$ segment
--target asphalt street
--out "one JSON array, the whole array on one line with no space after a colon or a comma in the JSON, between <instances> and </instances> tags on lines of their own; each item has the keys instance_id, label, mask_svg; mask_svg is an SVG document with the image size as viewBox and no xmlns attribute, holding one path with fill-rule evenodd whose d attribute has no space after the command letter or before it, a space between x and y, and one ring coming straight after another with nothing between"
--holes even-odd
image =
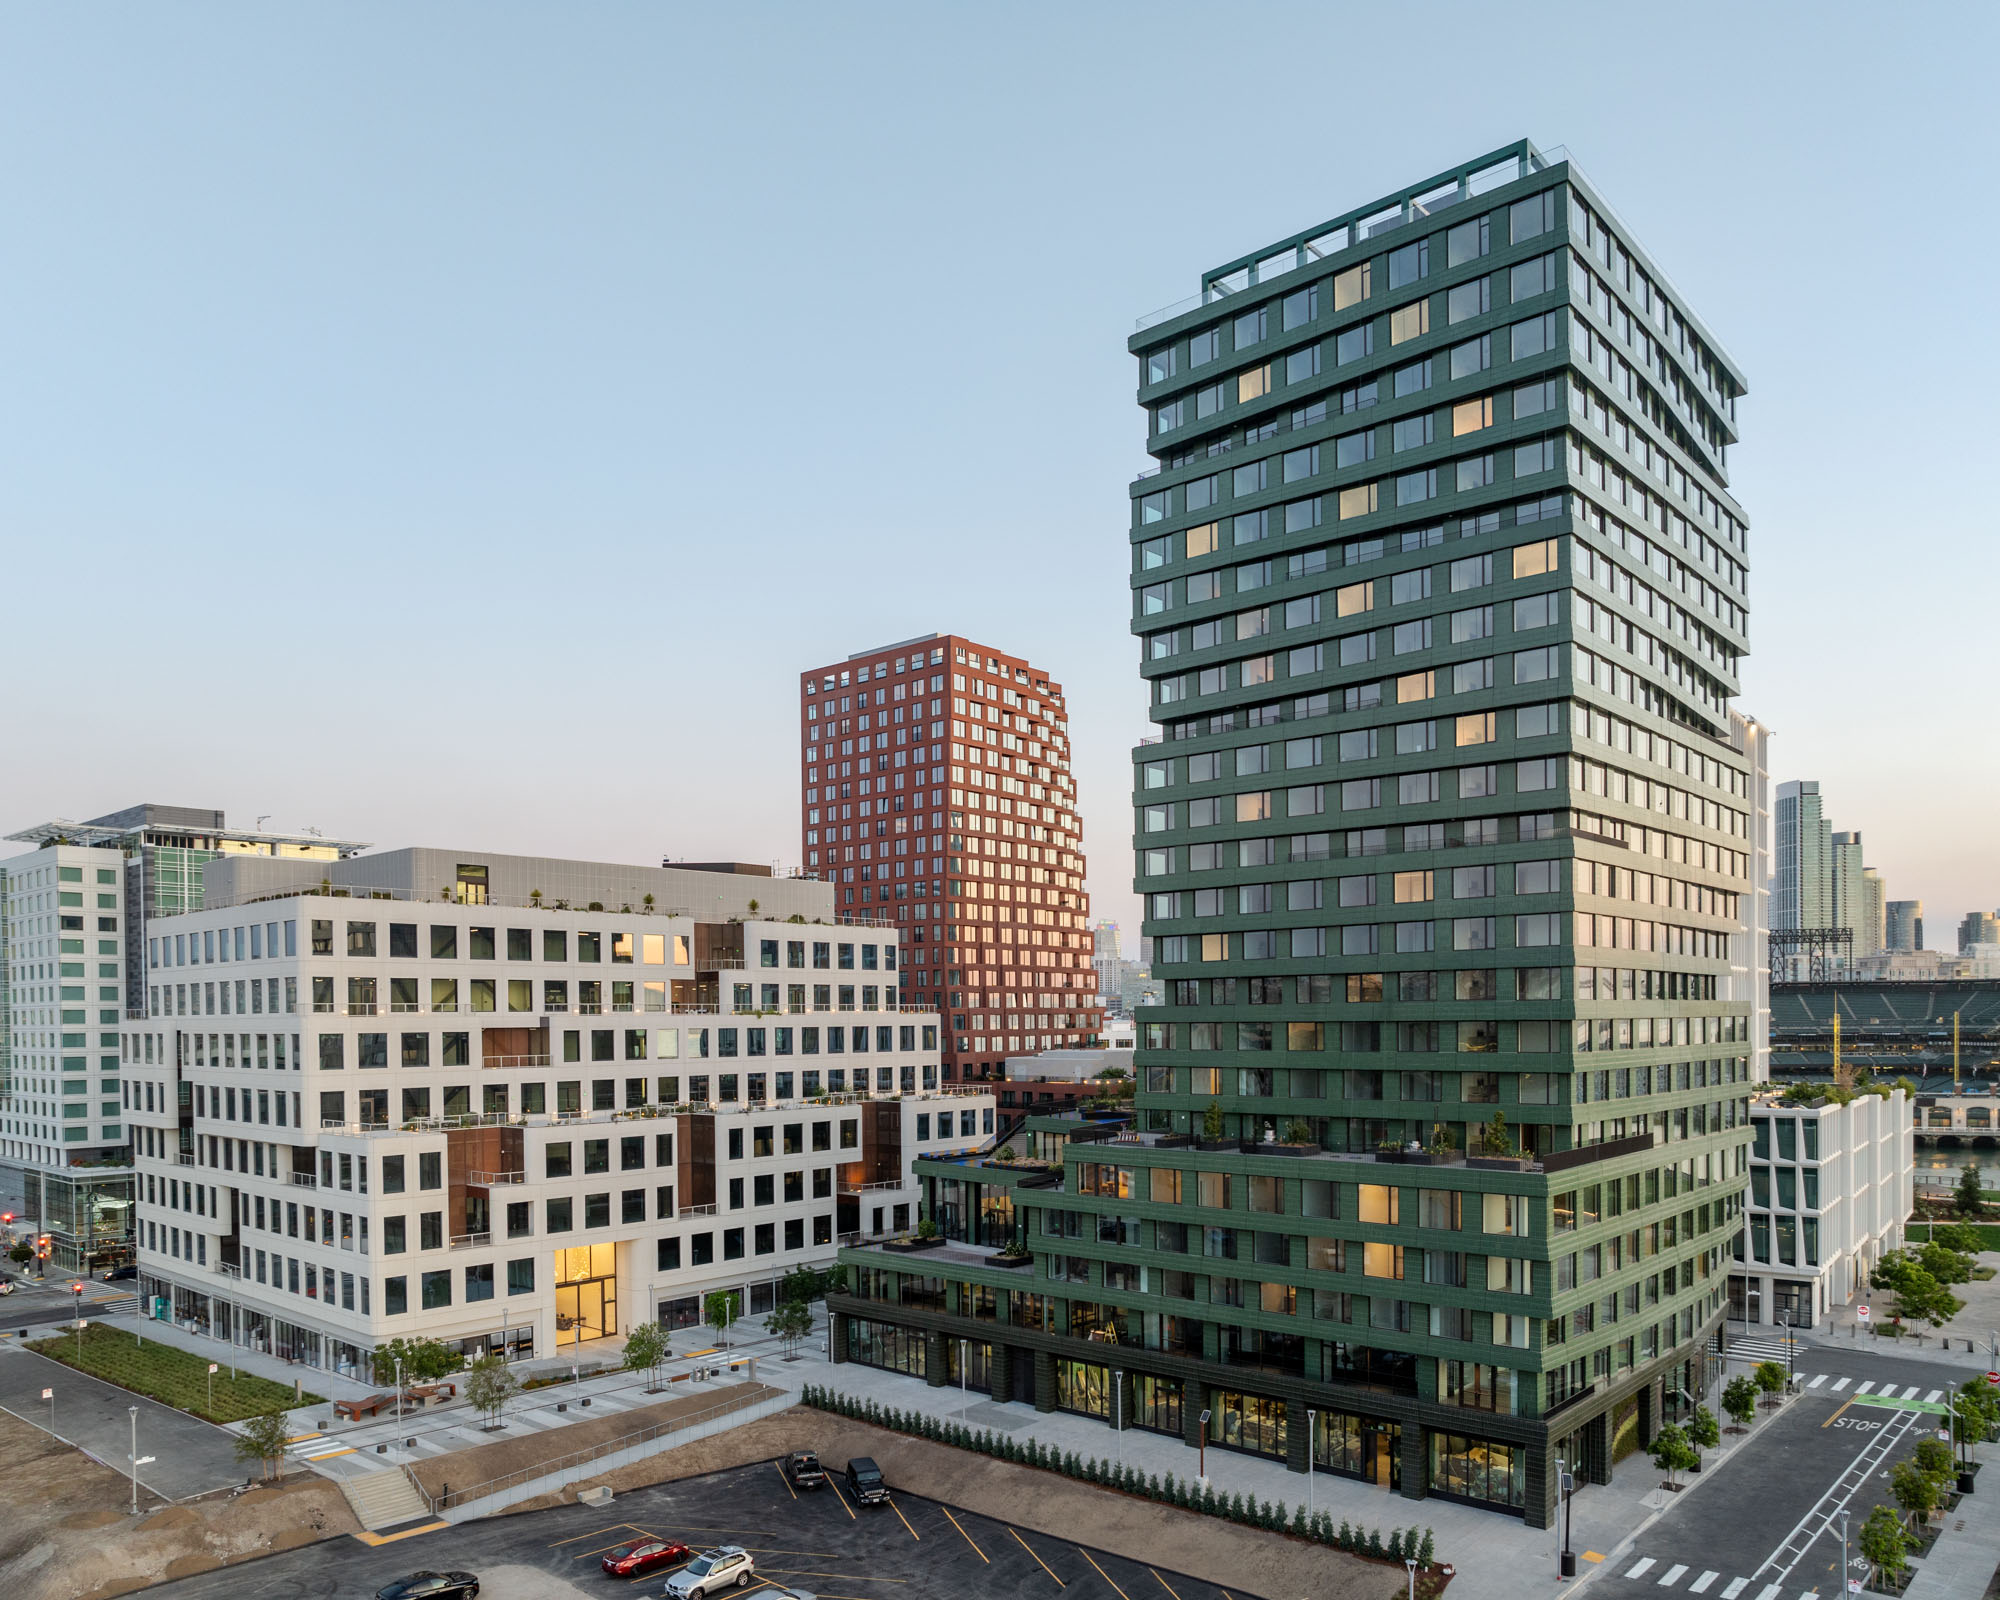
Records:
<instances>
[{"instance_id":1,"label":"asphalt street","mask_svg":"<svg viewBox=\"0 0 2000 1600\"><path fill-rule=\"evenodd\" d=\"M1942 1409L1953 1387L1986 1371L1982 1357L1967 1357L1963 1369L1881 1354L1871 1348L1816 1347L1801 1343L1794 1354L1803 1388L1801 1396L1775 1415L1760 1411L1745 1450L1712 1481L1687 1491L1625 1551L1580 1568L1591 1595L1674 1597L1693 1594L1704 1600L1798 1600L1807 1594L1840 1595L1839 1511L1856 1532L1875 1504L1893 1504L1889 1472L1946 1421ZM1757 1340L1728 1366L1731 1375L1772 1356L1778 1341ZM1859 1557L1850 1533L1849 1560Z\"/></svg>"},{"instance_id":2,"label":"asphalt street","mask_svg":"<svg viewBox=\"0 0 2000 1600\"><path fill-rule=\"evenodd\" d=\"M771 1462L622 1494L607 1508L573 1506L452 1526L375 1549L345 1538L150 1589L157 1600L320 1600L373 1593L392 1578L416 1569L530 1568L590 1593L618 1592L628 1584L601 1574L601 1553L617 1544L644 1536L671 1537L696 1547L735 1542L751 1550L758 1566L752 1586L727 1592L747 1600L776 1586L809 1590L827 1600L908 1600L939 1594L1072 1600L1255 1600L1253 1596L978 1515L896 1489L893 1507L856 1507L840 1484L795 1496ZM657 1595L668 1573L662 1570L630 1583L639 1592ZM561 1595L560 1582L541 1592Z\"/></svg>"},{"instance_id":3,"label":"asphalt street","mask_svg":"<svg viewBox=\"0 0 2000 1600\"><path fill-rule=\"evenodd\" d=\"M127 1472L132 1432L131 1407L138 1407L139 1454L156 1458L138 1469L141 1486L166 1499L182 1499L243 1481L246 1469L233 1457L234 1436L210 1423L86 1375L21 1348L16 1338L0 1340L0 1407L78 1447L121 1473ZM43 1396L44 1390L54 1390L53 1408Z\"/></svg>"}]
</instances>

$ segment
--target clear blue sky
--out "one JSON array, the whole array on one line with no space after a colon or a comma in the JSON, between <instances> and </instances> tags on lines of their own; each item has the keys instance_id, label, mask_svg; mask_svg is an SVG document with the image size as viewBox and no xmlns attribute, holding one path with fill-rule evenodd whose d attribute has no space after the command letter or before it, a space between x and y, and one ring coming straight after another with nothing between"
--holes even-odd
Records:
<instances>
[{"instance_id":1,"label":"clear blue sky","mask_svg":"<svg viewBox=\"0 0 2000 1600\"><path fill-rule=\"evenodd\" d=\"M1836 827L1859 827L1894 896L1925 899L1935 947L1966 908L2000 904L1994 701L1996 246L1988 69L2000 34L1990 7L1483 7L388 5L38 7L12 4L0 57L0 559L9 678L1 830L154 798L370 840L645 859L796 857L796 668L932 628L982 635L1045 664L1068 684L1097 910L1132 927L1127 750L1146 725L1126 606L1126 483L1145 458L1126 340L1136 314L1193 292L1200 270L1520 136L1571 149L1751 375L1735 484L1753 517L1753 641L1744 706L1777 728L1778 777L1818 777Z\"/></svg>"}]
</instances>

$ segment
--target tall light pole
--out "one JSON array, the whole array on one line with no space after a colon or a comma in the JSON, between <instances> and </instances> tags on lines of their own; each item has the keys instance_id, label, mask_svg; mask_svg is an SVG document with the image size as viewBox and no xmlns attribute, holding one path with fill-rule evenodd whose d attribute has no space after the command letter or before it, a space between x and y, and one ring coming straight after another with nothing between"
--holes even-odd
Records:
<instances>
[{"instance_id":1,"label":"tall light pole","mask_svg":"<svg viewBox=\"0 0 2000 1600\"><path fill-rule=\"evenodd\" d=\"M1317 1438L1316 1423L1317 1409L1308 1408L1308 1466L1309 1518L1316 1518L1316 1489L1314 1472Z\"/></svg>"},{"instance_id":2,"label":"tall light pole","mask_svg":"<svg viewBox=\"0 0 2000 1600\"><path fill-rule=\"evenodd\" d=\"M962 1410L969 1405L968 1377L969 1355L969 1341L962 1337L959 1341L960 1349L961 1388Z\"/></svg>"},{"instance_id":3,"label":"tall light pole","mask_svg":"<svg viewBox=\"0 0 2000 1600\"><path fill-rule=\"evenodd\" d=\"M1205 1454L1208 1429L1211 1417L1211 1409L1204 1408L1199 1415L1200 1431L1199 1460L1198 1472L1199 1480L1206 1488Z\"/></svg>"},{"instance_id":4,"label":"tall light pole","mask_svg":"<svg viewBox=\"0 0 2000 1600\"><path fill-rule=\"evenodd\" d=\"M1848 1562L1849 1514L1845 1508L1836 1513L1839 1521L1842 1553L1841 1569L1842 1577L1841 1592L1843 1596L1849 1592L1850 1579Z\"/></svg>"},{"instance_id":5,"label":"tall light pole","mask_svg":"<svg viewBox=\"0 0 2000 1600\"><path fill-rule=\"evenodd\" d=\"M1122 1467L1122 1372L1113 1368L1112 1375L1113 1388L1114 1424L1118 1464Z\"/></svg>"},{"instance_id":6,"label":"tall light pole","mask_svg":"<svg viewBox=\"0 0 2000 1600\"><path fill-rule=\"evenodd\" d=\"M1559 1458L1556 1463L1558 1474L1559 1514L1563 1519L1563 1546L1560 1558L1560 1576L1565 1579L1576 1576L1576 1560L1570 1545L1572 1519L1570 1512L1574 1479L1568 1463Z\"/></svg>"},{"instance_id":7,"label":"tall light pole","mask_svg":"<svg viewBox=\"0 0 2000 1600\"><path fill-rule=\"evenodd\" d=\"M131 1427L131 1453L130 1457L132 1497L131 1504L132 1514L137 1515L139 1509L138 1498L137 1466L152 1462L155 1458L150 1456L140 1457L137 1452L136 1435L137 1406L129 1407Z\"/></svg>"},{"instance_id":8,"label":"tall light pole","mask_svg":"<svg viewBox=\"0 0 2000 1600\"><path fill-rule=\"evenodd\" d=\"M397 1396L397 1409L396 1414L399 1431L402 1421L403 1384L402 1373L402 1360L400 1356L394 1358L395 1377Z\"/></svg>"}]
</instances>

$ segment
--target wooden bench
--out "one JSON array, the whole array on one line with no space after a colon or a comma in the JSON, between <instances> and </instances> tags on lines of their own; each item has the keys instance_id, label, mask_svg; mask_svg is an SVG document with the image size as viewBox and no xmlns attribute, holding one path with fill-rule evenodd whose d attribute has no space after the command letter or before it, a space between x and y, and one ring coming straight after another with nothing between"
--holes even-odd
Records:
<instances>
[{"instance_id":1,"label":"wooden bench","mask_svg":"<svg viewBox=\"0 0 2000 1600\"><path fill-rule=\"evenodd\" d=\"M366 1417L372 1417L395 1402L395 1393L378 1393L361 1399L345 1399L336 1401L334 1409L337 1415L347 1420L358 1421Z\"/></svg>"},{"instance_id":2,"label":"wooden bench","mask_svg":"<svg viewBox=\"0 0 2000 1600\"><path fill-rule=\"evenodd\" d=\"M433 1384L413 1385L406 1390L411 1399L427 1406L440 1401L456 1398L456 1384L452 1382L438 1382Z\"/></svg>"}]
</instances>

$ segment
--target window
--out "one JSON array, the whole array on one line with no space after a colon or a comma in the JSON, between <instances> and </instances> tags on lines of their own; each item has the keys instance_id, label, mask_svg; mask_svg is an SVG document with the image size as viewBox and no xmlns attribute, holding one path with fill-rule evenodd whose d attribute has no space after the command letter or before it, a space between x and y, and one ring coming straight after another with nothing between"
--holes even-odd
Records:
<instances>
[{"instance_id":1,"label":"window","mask_svg":"<svg viewBox=\"0 0 2000 1600\"><path fill-rule=\"evenodd\" d=\"M1246 404L1261 398L1269 392L1271 387L1271 369L1268 363L1237 374L1237 404Z\"/></svg>"},{"instance_id":2,"label":"window","mask_svg":"<svg viewBox=\"0 0 2000 1600\"><path fill-rule=\"evenodd\" d=\"M1449 373L1453 380L1469 377L1489 369L1492 363L1491 335L1483 335L1451 348L1449 355Z\"/></svg>"},{"instance_id":3,"label":"window","mask_svg":"<svg viewBox=\"0 0 2000 1600\"><path fill-rule=\"evenodd\" d=\"M1450 229L1446 235L1447 268L1454 268L1483 257L1490 252L1490 217L1483 216Z\"/></svg>"},{"instance_id":4,"label":"window","mask_svg":"<svg viewBox=\"0 0 2000 1600\"><path fill-rule=\"evenodd\" d=\"M1373 321L1342 331L1336 338L1336 365L1343 365L1367 358L1373 354Z\"/></svg>"},{"instance_id":5,"label":"window","mask_svg":"<svg viewBox=\"0 0 2000 1600\"><path fill-rule=\"evenodd\" d=\"M1454 406L1452 412L1452 436L1457 437L1479 431L1491 426L1493 422L1493 410L1492 397L1488 397L1462 402Z\"/></svg>"},{"instance_id":6,"label":"window","mask_svg":"<svg viewBox=\"0 0 2000 1600\"><path fill-rule=\"evenodd\" d=\"M1555 348L1557 340L1557 314L1553 312L1515 323L1509 331L1511 343L1510 355L1512 360L1519 361Z\"/></svg>"},{"instance_id":7,"label":"window","mask_svg":"<svg viewBox=\"0 0 2000 1600\"><path fill-rule=\"evenodd\" d=\"M1485 314L1491 309L1490 296L1491 277L1483 276L1455 286L1447 294L1447 324L1454 324Z\"/></svg>"},{"instance_id":8,"label":"window","mask_svg":"<svg viewBox=\"0 0 2000 1600\"><path fill-rule=\"evenodd\" d=\"M1393 426L1393 449L1399 452L1432 444L1434 437L1434 418L1428 411L1419 415L1397 420ZM1371 429L1369 436L1372 442L1373 433Z\"/></svg>"},{"instance_id":9,"label":"window","mask_svg":"<svg viewBox=\"0 0 2000 1600\"><path fill-rule=\"evenodd\" d=\"M1557 258L1554 252L1516 265L1510 269L1510 301L1518 303L1552 290L1557 286Z\"/></svg>"},{"instance_id":10,"label":"window","mask_svg":"<svg viewBox=\"0 0 2000 1600\"><path fill-rule=\"evenodd\" d=\"M1334 311L1340 311L1369 298L1372 292L1372 262L1365 262L1336 275L1333 281Z\"/></svg>"},{"instance_id":11,"label":"window","mask_svg":"<svg viewBox=\"0 0 2000 1600\"><path fill-rule=\"evenodd\" d=\"M1334 441L1336 468L1347 468L1357 466L1374 459L1376 430L1370 428L1341 436Z\"/></svg>"},{"instance_id":12,"label":"window","mask_svg":"<svg viewBox=\"0 0 2000 1600\"><path fill-rule=\"evenodd\" d=\"M1555 190L1548 190L1512 205L1509 209L1509 243L1519 243L1553 229L1555 225L1554 212Z\"/></svg>"},{"instance_id":13,"label":"window","mask_svg":"<svg viewBox=\"0 0 2000 1600\"><path fill-rule=\"evenodd\" d=\"M1282 303L1282 326L1284 331L1289 331L1316 319L1318 312L1318 286L1314 285L1285 297Z\"/></svg>"},{"instance_id":14,"label":"window","mask_svg":"<svg viewBox=\"0 0 2000 1600\"><path fill-rule=\"evenodd\" d=\"M1236 318L1233 325L1234 348L1240 350L1260 342L1268 335L1268 307L1260 307Z\"/></svg>"},{"instance_id":15,"label":"window","mask_svg":"<svg viewBox=\"0 0 2000 1600\"><path fill-rule=\"evenodd\" d=\"M1388 256L1389 288L1392 290L1420 280L1428 274L1430 241L1426 237L1391 252Z\"/></svg>"},{"instance_id":16,"label":"window","mask_svg":"<svg viewBox=\"0 0 2000 1600\"><path fill-rule=\"evenodd\" d=\"M1396 370L1393 376L1393 386L1395 398L1402 398L1428 389L1432 382L1432 360L1427 359L1410 364Z\"/></svg>"},{"instance_id":17,"label":"window","mask_svg":"<svg viewBox=\"0 0 2000 1600\"><path fill-rule=\"evenodd\" d=\"M1429 299L1427 297L1390 312L1390 342L1393 346L1427 334L1429 330Z\"/></svg>"}]
</instances>

